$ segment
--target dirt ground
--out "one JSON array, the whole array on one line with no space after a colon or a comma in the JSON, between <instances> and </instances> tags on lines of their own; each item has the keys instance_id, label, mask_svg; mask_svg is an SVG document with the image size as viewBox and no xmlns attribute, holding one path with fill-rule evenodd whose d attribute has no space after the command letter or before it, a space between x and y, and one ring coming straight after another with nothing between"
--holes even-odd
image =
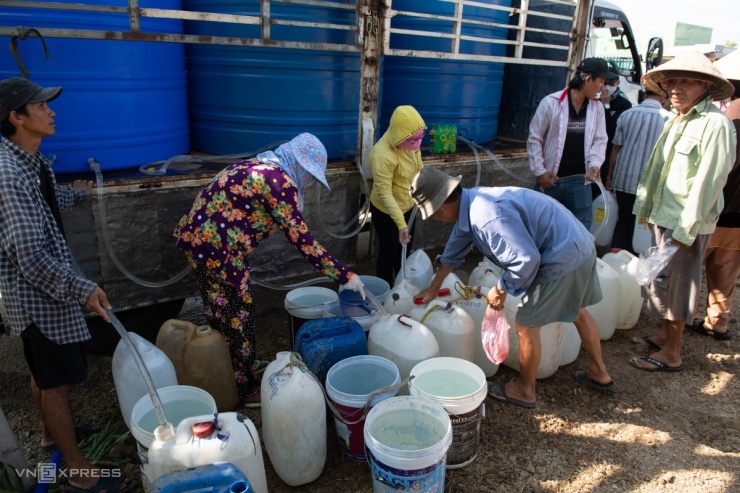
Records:
<instances>
[{"instance_id":1,"label":"dirt ground","mask_svg":"<svg viewBox=\"0 0 740 493\"><path fill-rule=\"evenodd\" d=\"M737 317L730 322L735 338L723 342L687 332L683 341L684 371L679 373L647 373L632 368L626 360L647 351L630 341L633 336L657 333L658 324L643 313L634 329L617 331L611 339L601 343L609 371L619 385L615 392L604 394L582 387L574 381L572 373L587 366L583 350L575 363L560 368L552 377L539 381L537 408L530 410L487 400L477 458L468 467L447 471L445 492L629 492L652 493L675 492L715 493L740 491L740 347ZM28 374L18 337L0 337L0 403L31 467L49 460L49 454L39 451L40 425L28 388ZM326 464L322 475L315 482L296 488L288 487L277 477L265 452L268 485L271 492L337 493L373 491L369 465L348 459L342 453L330 423ZM89 357L89 380L75 389L71 398L76 422L105 424L108 420L122 421L111 376L111 357ZM276 352L288 348L288 315L283 306L285 292L256 289L254 298L258 304L258 358L271 360ZM128 477L139 479L132 437L116 455L131 458L124 470ZM189 299L179 317L201 324L205 321L198 299ZM490 380L512 379L517 373L503 366ZM240 408L260 429L260 410ZM462 271L469 273L480 259L471 254ZM355 269L360 273L372 274L373 266L365 261ZM740 307L740 288L735 295L736 314Z\"/></svg>"}]
</instances>

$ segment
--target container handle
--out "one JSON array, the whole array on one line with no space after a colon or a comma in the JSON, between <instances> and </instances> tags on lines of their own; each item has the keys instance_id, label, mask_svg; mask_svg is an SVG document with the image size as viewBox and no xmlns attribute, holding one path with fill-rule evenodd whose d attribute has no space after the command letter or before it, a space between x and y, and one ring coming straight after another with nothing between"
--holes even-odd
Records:
<instances>
[{"instance_id":1,"label":"container handle","mask_svg":"<svg viewBox=\"0 0 740 493\"><path fill-rule=\"evenodd\" d=\"M361 417L357 420L351 421L343 417L335 407L324 391L324 393L327 404L329 408L335 416L338 419L347 425L354 425L364 420L371 408L371 401L377 396L400 388L406 385L416 376L411 375L410 376L402 380L397 384L380 388L370 393L364 405L364 409Z\"/></svg>"},{"instance_id":2,"label":"container handle","mask_svg":"<svg viewBox=\"0 0 740 493\"><path fill-rule=\"evenodd\" d=\"M398 315L397 319L399 323L410 328L412 327L412 325L404 322L401 319L401 317L411 318L407 315L403 314L399 315Z\"/></svg>"}]
</instances>

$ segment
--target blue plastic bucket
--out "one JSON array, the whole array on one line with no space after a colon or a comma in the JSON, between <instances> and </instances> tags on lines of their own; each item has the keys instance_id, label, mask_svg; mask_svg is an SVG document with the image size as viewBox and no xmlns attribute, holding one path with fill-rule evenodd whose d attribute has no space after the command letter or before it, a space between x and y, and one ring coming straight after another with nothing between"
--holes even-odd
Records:
<instances>
[{"instance_id":1,"label":"blue plastic bucket","mask_svg":"<svg viewBox=\"0 0 740 493\"><path fill-rule=\"evenodd\" d=\"M392 56L384 56L381 114L379 125L382 133L388 128L390 118L395 108L400 105L412 105L418 110L429 128L434 124L455 124L460 135L478 142L489 142L495 139L503 84L504 64L485 61L464 61ZM393 49L448 52L451 41L448 37L410 35L402 33L392 33L389 46ZM436 19L398 15L391 20L391 28L437 33L452 34L453 22ZM426 0L394 0L393 9L454 18L456 4L449 2L433 2ZM466 19L507 25L509 21L509 12L465 5ZM459 52L465 54L496 56L506 56L505 44L479 43L462 40ZM507 39L507 29L483 25L463 25L463 35L501 39ZM511 0L492 0L491 4L510 7ZM427 145L429 137L427 133L423 142Z\"/></svg>"},{"instance_id":2,"label":"blue plastic bucket","mask_svg":"<svg viewBox=\"0 0 740 493\"><path fill-rule=\"evenodd\" d=\"M366 455L364 437L363 433L365 421L362 417L370 394L382 388L397 385L400 381L400 374L396 365L391 361L383 357L371 355L363 355L348 358L338 362L332 366L327 375L326 382L326 392L341 417L334 417L336 431L345 454L352 459L366 461ZM386 399L395 396L400 389L396 389L375 396L369 403L371 407Z\"/></svg>"},{"instance_id":3,"label":"blue plastic bucket","mask_svg":"<svg viewBox=\"0 0 740 493\"><path fill-rule=\"evenodd\" d=\"M134 167L188 152L190 148L184 49L182 44L62 38L45 38L50 54L49 60L45 58L43 46L38 38L30 37L17 43L22 59L30 73L30 80L43 86L63 86L63 93L49 105L56 113L56 134L44 139L39 150L47 156L56 155L54 173L90 173L87 158L97 158L103 172ZM51 29L85 29L129 31L129 18L125 14L9 7L0 9L0 24L7 26L20 25ZM182 21L142 18L141 24L143 32L182 33ZM21 75L16 62L7 52L0 59L0 79ZM180 9L180 0L140 0L140 7L147 8ZM128 6L127 0L87 0L85 4ZM7 47L10 38L0 38L0 44ZM75 0L58 0L63 3L75 4Z\"/></svg>"},{"instance_id":4,"label":"blue plastic bucket","mask_svg":"<svg viewBox=\"0 0 740 493\"><path fill-rule=\"evenodd\" d=\"M365 421L364 436L371 468L374 493L395 493L399 491L419 491L439 493L444 492L447 453L452 440L452 426L449 416L443 407L426 398L410 396L400 396L384 400L370 410Z\"/></svg>"},{"instance_id":5,"label":"blue plastic bucket","mask_svg":"<svg viewBox=\"0 0 740 493\"><path fill-rule=\"evenodd\" d=\"M344 290L339 292L339 303L342 313L349 317L358 317L372 315L373 310L377 309L370 298L363 298L361 294L358 292L350 290Z\"/></svg>"}]
</instances>

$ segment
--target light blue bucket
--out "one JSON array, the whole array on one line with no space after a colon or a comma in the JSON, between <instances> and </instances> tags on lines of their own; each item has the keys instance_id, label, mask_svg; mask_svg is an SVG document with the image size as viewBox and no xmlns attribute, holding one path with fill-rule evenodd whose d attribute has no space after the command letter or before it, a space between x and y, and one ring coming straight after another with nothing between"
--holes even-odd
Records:
<instances>
[{"instance_id":1,"label":"light blue bucket","mask_svg":"<svg viewBox=\"0 0 740 493\"><path fill-rule=\"evenodd\" d=\"M429 493L444 493L447 453L452 441L452 425L447 412L442 406L426 398L411 396L401 396L387 399L374 406L368 414L365 421L364 435L368 458L371 468L374 493L394 493L400 491L423 491Z\"/></svg>"}]
</instances>

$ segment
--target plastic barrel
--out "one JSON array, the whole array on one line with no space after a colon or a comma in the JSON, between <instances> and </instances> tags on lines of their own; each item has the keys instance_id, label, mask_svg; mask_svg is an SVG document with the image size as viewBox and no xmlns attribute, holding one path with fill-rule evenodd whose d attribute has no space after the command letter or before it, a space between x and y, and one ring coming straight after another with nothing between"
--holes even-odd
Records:
<instances>
[{"instance_id":1,"label":"plastic barrel","mask_svg":"<svg viewBox=\"0 0 740 493\"><path fill-rule=\"evenodd\" d=\"M32 37L18 43L22 59L30 73L30 80L43 86L63 86L63 93L49 105L56 113L56 134L44 139L40 149L47 156L56 155L55 173L89 173L88 158L98 159L103 172L134 167L188 152L190 148L184 52L182 44L60 38L45 38L51 56L46 60L41 39ZM8 26L32 26L37 28L129 31L129 18L126 14L23 8L0 8L0 24ZM182 33L182 22L174 20L142 18L141 24L143 32ZM20 71L14 59L7 51L0 58L0 78L20 76ZM141 0L140 7L180 9L180 0ZM88 0L85 4L128 6L127 0ZM8 46L9 38L0 38L0 44ZM75 0L58 0L62 3L74 4Z\"/></svg>"},{"instance_id":2,"label":"plastic barrel","mask_svg":"<svg viewBox=\"0 0 740 493\"><path fill-rule=\"evenodd\" d=\"M354 155L357 141L357 114L359 103L359 53L238 46L190 45L186 47L192 141L194 149L215 154L247 153L272 148L302 132L309 132L317 136L326 147L329 159ZM351 26L355 25L355 12L320 6L303 6L274 2L269 9L272 19L341 24ZM290 26L272 25L270 37L274 40L354 45L355 31L329 30ZM222 36L260 38L260 26L187 21L186 33L202 36ZM245 15L259 15L261 2L257 0L217 3L206 0L183 0L187 10ZM344 0L329 0L333 3L344 4Z\"/></svg>"},{"instance_id":3,"label":"plastic barrel","mask_svg":"<svg viewBox=\"0 0 740 493\"><path fill-rule=\"evenodd\" d=\"M416 58L392 56L384 56L382 100L380 123L381 132L388 128L390 117L395 108L400 105L412 105L419 111L429 128L434 124L455 124L460 135L478 142L492 142L496 135L503 80L504 64L479 61L461 61L430 58ZM389 45L394 49L429 50L447 52L452 41L448 38L420 36L393 33ZM398 15L392 21L391 28L451 34L453 29L453 22L439 20ZM435 15L454 16L455 4L446 2L431 2L427 0L394 0L393 5L394 10L417 12ZM509 12L466 6L464 11L466 19L503 24L509 23ZM505 56L507 46L503 44L477 43L462 40L459 52L466 54L494 56ZM507 29L476 25L463 25L462 35L503 39L507 37ZM510 7L511 0L492 0L491 4ZM428 144L429 137L425 136L424 143Z\"/></svg>"}]
</instances>

